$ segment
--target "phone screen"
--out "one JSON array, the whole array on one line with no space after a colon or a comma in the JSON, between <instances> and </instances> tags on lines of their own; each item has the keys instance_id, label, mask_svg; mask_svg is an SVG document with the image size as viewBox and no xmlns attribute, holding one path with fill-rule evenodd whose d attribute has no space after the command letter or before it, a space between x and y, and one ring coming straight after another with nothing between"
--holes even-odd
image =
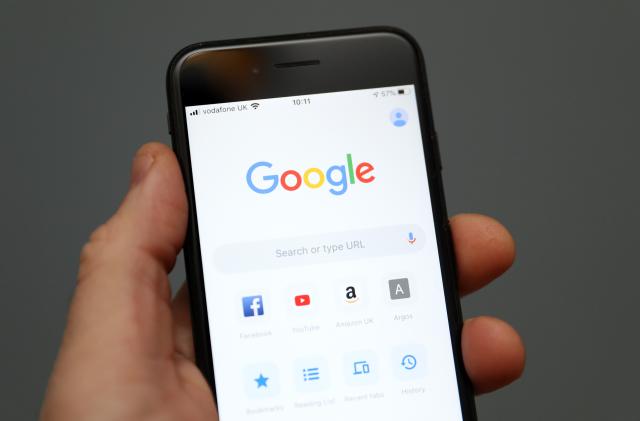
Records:
<instances>
[{"instance_id":1,"label":"phone screen","mask_svg":"<svg viewBox=\"0 0 640 421\"><path fill-rule=\"evenodd\" d=\"M408 420L462 420L461 409L414 85L406 85L185 107L218 409L222 420L325 420L329 419Z\"/></svg>"}]
</instances>

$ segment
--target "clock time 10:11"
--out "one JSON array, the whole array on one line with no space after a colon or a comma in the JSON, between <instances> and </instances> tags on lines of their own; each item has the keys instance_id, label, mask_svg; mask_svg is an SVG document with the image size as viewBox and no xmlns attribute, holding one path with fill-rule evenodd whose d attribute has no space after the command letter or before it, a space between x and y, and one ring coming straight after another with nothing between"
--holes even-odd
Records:
<instances>
[{"instance_id":1,"label":"clock time 10:11","mask_svg":"<svg viewBox=\"0 0 640 421\"><path fill-rule=\"evenodd\" d=\"M292 99L293 106L294 105L309 105L311 102L310 98L294 98L296 99Z\"/></svg>"}]
</instances>

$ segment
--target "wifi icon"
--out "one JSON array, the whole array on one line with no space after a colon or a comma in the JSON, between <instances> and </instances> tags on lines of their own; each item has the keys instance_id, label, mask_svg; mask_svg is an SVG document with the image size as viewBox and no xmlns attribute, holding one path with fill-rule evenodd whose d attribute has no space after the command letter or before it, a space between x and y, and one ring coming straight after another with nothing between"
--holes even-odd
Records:
<instances>
[{"instance_id":1,"label":"wifi icon","mask_svg":"<svg viewBox=\"0 0 640 421\"><path fill-rule=\"evenodd\" d=\"M260 104L258 103L253 103L249 105L254 109L254 110L258 108Z\"/></svg>"}]
</instances>

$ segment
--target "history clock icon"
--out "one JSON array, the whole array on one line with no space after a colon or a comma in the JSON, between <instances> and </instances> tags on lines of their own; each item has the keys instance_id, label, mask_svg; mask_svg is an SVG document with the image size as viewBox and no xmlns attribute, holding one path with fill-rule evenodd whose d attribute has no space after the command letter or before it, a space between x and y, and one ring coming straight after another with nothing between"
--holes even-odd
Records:
<instances>
[{"instance_id":1,"label":"history clock icon","mask_svg":"<svg viewBox=\"0 0 640 421\"><path fill-rule=\"evenodd\" d=\"M406 370L412 370L416 367L417 363L417 362L416 358L412 355L410 354L406 354L408 355L403 356L401 363L402 367Z\"/></svg>"}]
</instances>

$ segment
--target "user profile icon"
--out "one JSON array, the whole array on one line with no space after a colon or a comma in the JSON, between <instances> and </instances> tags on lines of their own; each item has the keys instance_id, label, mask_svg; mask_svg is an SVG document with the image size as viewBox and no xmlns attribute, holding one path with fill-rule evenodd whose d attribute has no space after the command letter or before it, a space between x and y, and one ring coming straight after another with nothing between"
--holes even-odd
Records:
<instances>
[{"instance_id":1,"label":"user profile icon","mask_svg":"<svg viewBox=\"0 0 640 421\"><path fill-rule=\"evenodd\" d=\"M408 116L407 112L403 109L399 108L395 108L397 109L392 110L390 114L390 118L393 125L397 127L402 127L406 125L408 120Z\"/></svg>"}]
</instances>

